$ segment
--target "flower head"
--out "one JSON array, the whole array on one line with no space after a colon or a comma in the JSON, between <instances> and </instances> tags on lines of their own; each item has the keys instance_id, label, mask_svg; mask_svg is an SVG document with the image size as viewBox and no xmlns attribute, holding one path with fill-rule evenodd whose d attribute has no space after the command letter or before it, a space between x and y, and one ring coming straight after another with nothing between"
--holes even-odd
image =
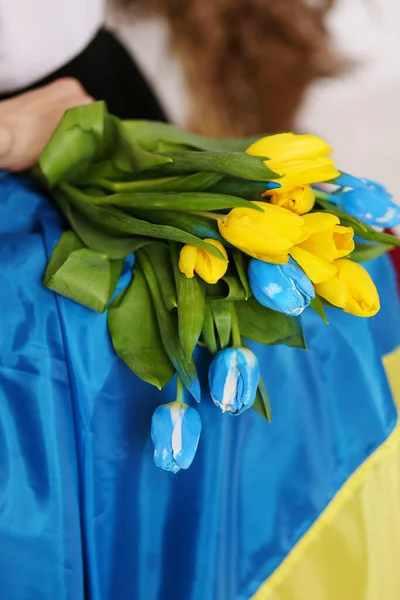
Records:
<instances>
[{"instance_id":1,"label":"flower head","mask_svg":"<svg viewBox=\"0 0 400 600\"><path fill-rule=\"evenodd\" d=\"M331 278L326 281L315 286L316 292L322 297L335 306L341 308L346 312L357 316L368 317L375 315L380 310L380 304L378 292L368 272L359 264L347 259L338 259L334 264L337 270L336 274Z\"/></svg>"},{"instance_id":2,"label":"flower head","mask_svg":"<svg viewBox=\"0 0 400 600\"><path fill-rule=\"evenodd\" d=\"M329 279L334 276L336 272L336 268L333 264L335 260L349 255L354 249L354 233L352 228L341 226L338 217L329 213L311 213L303 216L309 235L306 240L302 242L292 249L291 255L304 271L313 283L320 283Z\"/></svg>"},{"instance_id":3,"label":"flower head","mask_svg":"<svg viewBox=\"0 0 400 600\"><path fill-rule=\"evenodd\" d=\"M238 415L252 406L256 395L260 377L260 372L257 358L252 351L246 348L226 348L216 354L211 364L208 376L211 396L215 404L221 408L223 412L227 412L234 415Z\"/></svg>"},{"instance_id":4,"label":"flower head","mask_svg":"<svg viewBox=\"0 0 400 600\"><path fill-rule=\"evenodd\" d=\"M278 190L274 190L273 193L281 193L303 185L331 180L340 174L333 165L333 160L327 156L333 151L325 142L315 135L296 135L292 133L284 133L265 137L252 144L245 152L258 156L264 156L270 158L264 162L272 170L283 177L278 180L282 187Z\"/></svg>"},{"instance_id":5,"label":"flower head","mask_svg":"<svg viewBox=\"0 0 400 600\"><path fill-rule=\"evenodd\" d=\"M400 223L400 207L393 202L391 194L380 184L370 180L364 180L365 187L352 189L343 192L339 197L341 205L344 211L364 222L374 226L378 226L386 228L397 227Z\"/></svg>"},{"instance_id":6,"label":"flower head","mask_svg":"<svg viewBox=\"0 0 400 600\"><path fill-rule=\"evenodd\" d=\"M196 409L182 402L177 401L171 403L162 405L157 408L153 414L151 429L151 435L154 446L154 460L156 465L164 470L175 473L182 469L187 469L191 464L195 455L202 427L199 414Z\"/></svg>"},{"instance_id":7,"label":"flower head","mask_svg":"<svg viewBox=\"0 0 400 600\"><path fill-rule=\"evenodd\" d=\"M180 271L185 274L187 278L192 278L195 272L205 281L210 284L214 284L225 275L228 267L228 260L224 261L207 251L193 245L187 244L182 247L180 254L179 265ZM227 260L227 253L222 243L216 240L207 238L204 241L218 248Z\"/></svg>"},{"instance_id":8,"label":"flower head","mask_svg":"<svg viewBox=\"0 0 400 600\"><path fill-rule=\"evenodd\" d=\"M315 296L314 288L310 280L296 263L291 258L286 265L272 265L252 258L249 265L249 280L251 289L257 301L264 306L273 310L284 313L291 316L296 316L301 314Z\"/></svg>"},{"instance_id":9,"label":"flower head","mask_svg":"<svg viewBox=\"0 0 400 600\"><path fill-rule=\"evenodd\" d=\"M233 208L225 218L219 222L219 229L221 234L229 243L255 258L277 264L285 264L288 260L288 254L294 245L306 239L307 235L303 218L283 208L263 202L253 202L258 206L262 208L263 212L257 211L251 208Z\"/></svg>"},{"instance_id":10,"label":"flower head","mask_svg":"<svg viewBox=\"0 0 400 600\"><path fill-rule=\"evenodd\" d=\"M279 190L269 196L270 203L287 209L299 215L302 215L309 212L313 208L315 201L315 196L311 186L305 185L288 190L287 192L279 193ZM270 192L268 192L264 194L264 196Z\"/></svg>"}]
</instances>

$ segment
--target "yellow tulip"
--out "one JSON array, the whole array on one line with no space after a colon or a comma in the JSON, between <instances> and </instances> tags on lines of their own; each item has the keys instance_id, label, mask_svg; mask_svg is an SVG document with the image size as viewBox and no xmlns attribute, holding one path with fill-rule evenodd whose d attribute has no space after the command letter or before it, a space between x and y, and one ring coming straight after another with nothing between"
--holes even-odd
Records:
<instances>
[{"instance_id":1,"label":"yellow tulip","mask_svg":"<svg viewBox=\"0 0 400 600\"><path fill-rule=\"evenodd\" d=\"M258 206L262 208L263 212L257 211L253 209L240 207L232 209L225 219L218 222L220 234L231 244L251 256L267 262L278 264L285 264L288 260L288 254L294 245L305 240L308 234L305 230L305 226L303 218L283 208L263 202L253 202Z\"/></svg>"},{"instance_id":2,"label":"yellow tulip","mask_svg":"<svg viewBox=\"0 0 400 600\"><path fill-rule=\"evenodd\" d=\"M269 197L270 203L287 209L299 215L302 215L309 212L313 208L315 201L315 196L313 190L309 185L304 185L306 186L297 187L289 191L281 193L273 193Z\"/></svg>"},{"instance_id":3,"label":"yellow tulip","mask_svg":"<svg viewBox=\"0 0 400 600\"><path fill-rule=\"evenodd\" d=\"M228 260L225 261L202 249L186 243L182 248L180 253L179 266L180 271L185 274L187 278L193 278L195 272L205 281L210 284L214 284L225 275L228 267ZM228 258L227 253L221 242L211 239L205 239L204 241L218 248L225 258Z\"/></svg>"},{"instance_id":4,"label":"yellow tulip","mask_svg":"<svg viewBox=\"0 0 400 600\"><path fill-rule=\"evenodd\" d=\"M334 262L337 272L333 278L315 286L316 292L322 297L333 305L343 309L346 312L357 316L370 317L376 314L380 308L380 302L377 290L369 274L361 265L346 259L340 259Z\"/></svg>"},{"instance_id":5,"label":"yellow tulip","mask_svg":"<svg viewBox=\"0 0 400 600\"><path fill-rule=\"evenodd\" d=\"M253 144L245 151L249 154L268 157L265 163L270 169L283 177L277 181L281 184L281 188L272 190L268 193L283 193L296 187L330 180L340 175L333 165L333 160L327 156L333 151L325 142L315 135L296 135L291 132L264 137Z\"/></svg>"},{"instance_id":6,"label":"yellow tulip","mask_svg":"<svg viewBox=\"0 0 400 600\"><path fill-rule=\"evenodd\" d=\"M349 255L354 249L354 233L352 228L341 226L339 220L336 216L329 213L311 213L303 216L304 221L309 234L308 238L304 241L296 246L291 252L292 257L306 273L313 283L317 284L327 280L334 276L336 272L336 268L333 264L335 260Z\"/></svg>"}]
</instances>

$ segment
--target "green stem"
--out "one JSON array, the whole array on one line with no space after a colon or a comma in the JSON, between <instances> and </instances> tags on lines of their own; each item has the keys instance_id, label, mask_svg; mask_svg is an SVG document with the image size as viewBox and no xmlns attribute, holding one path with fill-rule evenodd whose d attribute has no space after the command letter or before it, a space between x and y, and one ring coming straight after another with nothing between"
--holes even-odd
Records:
<instances>
[{"instance_id":1,"label":"green stem","mask_svg":"<svg viewBox=\"0 0 400 600\"><path fill-rule=\"evenodd\" d=\"M313 188L314 195L316 200L321 200L328 201L328 202L336 204L337 202L337 198L333 195L317 188Z\"/></svg>"},{"instance_id":2,"label":"green stem","mask_svg":"<svg viewBox=\"0 0 400 600\"><path fill-rule=\"evenodd\" d=\"M234 347L241 347L242 345L240 330L236 311L233 305L232 310L231 332L232 338L232 343Z\"/></svg>"},{"instance_id":3,"label":"green stem","mask_svg":"<svg viewBox=\"0 0 400 600\"><path fill-rule=\"evenodd\" d=\"M183 383L179 375L178 374L176 375L177 379L177 387L176 398L176 402L184 403L185 401L184 397L185 395L185 388Z\"/></svg>"},{"instance_id":4,"label":"green stem","mask_svg":"<svg viewBox=\"0 0 400 600\"><path fill-rule=\"evenodd\" d=\"M206 211L190 211L190 214L193 215L201 216L212 220L221 221L225 218L225 215L217 213Z\"/></svg>"}]
</instances>

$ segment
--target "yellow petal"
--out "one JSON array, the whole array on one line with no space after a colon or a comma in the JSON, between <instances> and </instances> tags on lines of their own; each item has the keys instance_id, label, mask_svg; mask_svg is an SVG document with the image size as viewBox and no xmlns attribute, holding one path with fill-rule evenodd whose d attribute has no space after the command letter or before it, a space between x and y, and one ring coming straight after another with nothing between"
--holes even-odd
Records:
<instances>
[{"instance_id":1,"label":"yellow petal","mask_svg":"<svg viewBox=\"0 0 400 600\"><path fill-rule=\"evenodd\" d=\"M352 228L345 227L335 224L339 221L334 215L327 213L311 213L303 216L307 228L311 234L300 246L304 249L330 262L342 257L346 256L354 250L354 233Z\"/></svg>"},{"instance_id":2,"label":"yellow petal","mask_svg":"<svg viewBox=\"0 0 400 600\"><path fill-rule=\"evenodd\" d=\"M195 267L195 272L205 281L210 284L214 284L225 275L228 267L228 260L225 261L202 249L198 249ZM227 253L221 242L211 239L203 240L216 247L217 247L226 259L228 258Z\"/></svg>"},{"instance_id":3,"label":"yellow petal","mask_svg":"<svg viewBox=\"0 0 400 600\"><path fill-rule=\"evenodd\" d=\"M315 201L315 196L311 187L307 185L308 186L297 187L289 191L282 193L280 190L268 191L263 194L265 196L269 195L269 200L272 205L276 205L291 211L298 215L303 215L308 212L313 208Z\"/></svg>"},{"instance_id":4,"label":"yellow petal","mask_svg":"<svg viewBox=\"0 0 400 600\"><path fill-rule=\"evenodd\" d=\"M369 317L374 315L380 310L380 304L378 292L371 278L368 273L362 266L347 259L337 259L334 264L337 269L337 275L331 279L315 286L316 292L332 304L351 314L362 317Z\"/></svg>"},{"instance_id":5,"label":"yellow petal","mask_svg":"<svg viewBox=\"0 0 400 600\"><path fill-rule=\"evenodd\" d=\"M233 208L224 220L218 222L219 230L222 236L231 244L253 257L265 256L278 257L279 262L282 263L282 256L287 255L293 245L300 242L306 238L308 234L304 228L304 220L300 217L285 209L262 202L255 202L263 209L263 213L249 208Z\"/></svg>"},{"instance_id":6,"label":"yellow petal","mask_svg":"<svg viewBox=\"0 0 400 600\"><path fill-rule=\"evenodd\" d=\"M346 306L348 293L346 284L338 278L337 273L335 276L328 280L314 286L317 294L332 304L332 305L342 309Z\"/></svg>"},{"instance_id":7,"label":"yellow petal","mask_svg":"<svg viewBox=\"0 0 400 600\"><path fill-rule=\"evenodd\" d=\"M338 176L339 172L335 169L332 159L328 157L332 150L325 142L316 136L310 135L295 135L291 133L285 133L262 138L249 147L246 152L253 155L269 157L266 161L267 166L283 177L278 181L281 185L280 191L285 192L294 187L317 182L327 181Z\"/></svg>"},{"instance_id":8,"label":"yellow petal","mask_svg":"<svg viewBox=\"0 0 400 600\"><path fill-rule=\"evenodd\" d=\"M344 227L338 225L334 227L333 233L333 237L336 249L336 258L341 258L349 255L353 251L355 247L354 238L354 230L350 227Z\"/></svg>"},{"instance_id":9,"label":"yellow petal","mask_svg":"<svg viewBox=\"0 0 400 600\"><path fill-rule=\"evenodd\" d=\"M338 277L345 282L348 288L348 296L352 301L347 303L344 310L358 316L364 316L368 317L376 314L380 308L379 296L375 285L366 269L359 264L347 259L340 259L334 262L338 269Z\"/></svg>"},{"instance_id":10,"label":"yellow petal","mask_svg":"<svg viewBox=\"0 0 400 600\"><path fill-rule=\"evenodd\" d=\"M326 212L315 212L303 216L304 221L308 231L312 234L331 229L336 225L340 225L340 221L338 217L330 213Z\"/></svg>"},{"instance_id":11,"label":"yellow petal","mask_svg":"<svg viewBox=\"0 0 400 600\"><path fill-rule=\"evenodd\" d=\"M197 247L187 244L182 247L180 253L179 264L179 268L181 272L185 274L187 278L194 278L194 270L198 251Z\"/></svg>"},{"instance_id":12,"label":"yellow petal","mask_svg":"<svg viewBox=\"0 0 400 600\"><path fill-rule=\"evenodd\" d=\"M337 271L337 268L331 263L317 256L302 248L295 246L290 253L292 257L299 265L314 284L317 284L327 280L333 277Z\"/></svg>"},{"instance_id":13,"label":"yellow petal","mask_svg":"<svg viewBox=\"0 0 400 600\"><path fill-rule=\"evenodd\" d=\"M290 159L316 158L321 155L329 155L333 150L319 137L312 135L298 135L291 133L283 133L264 137L252 144L246 151L247 153L258 156L265 156L271 159L285 160Z\"/></svg>"}]
</instances>

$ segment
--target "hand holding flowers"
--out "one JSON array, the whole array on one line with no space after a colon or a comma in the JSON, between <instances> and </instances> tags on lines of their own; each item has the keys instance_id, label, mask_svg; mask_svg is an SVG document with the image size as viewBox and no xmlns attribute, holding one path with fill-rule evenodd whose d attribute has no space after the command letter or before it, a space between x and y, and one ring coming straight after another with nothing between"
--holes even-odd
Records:
<instances>
[{"instance_id":1,"label":"hand holding flowers","mask_svg":"<svg viewBox=\"0 0 400 600\"><path fill-rule=\"evenodd\" d=\"M39 160L38 178L45 183L73 229L63 235L55 249L45 275L46 286L101 313L108 309L108 327L116 353L138 376L161 389L177 373L178 391L176 402L159 406L154 413L151 433L155 448L155 464L172 473L189 467L194 457L201 430L199 411L185 402L183 387L200 401L200 385L195 362L197 345L207 347L212 356L208 379L211 400L227 415L240 415L251 407L270 420L270 407L255 353L247 347L246 338L265 344L281 343L304 348L304 338L298 318L309 306L322 301L357 316L372 317L379 309L379 295L367 271L353 260L353 254L364 252L354 242L354 234L367 240L369 256L400 244L397 239L371 228L367 223L398 224L400 216L388 193L377 184L338 172L329 156L331 149L319 138L309 135L279 134L255 140L210 140L161 123L125 122L109 116L101 102L68 112ZM132 282L114 299L117 282L133 251L136 256Z\"/></svg>"}]
</instances>

